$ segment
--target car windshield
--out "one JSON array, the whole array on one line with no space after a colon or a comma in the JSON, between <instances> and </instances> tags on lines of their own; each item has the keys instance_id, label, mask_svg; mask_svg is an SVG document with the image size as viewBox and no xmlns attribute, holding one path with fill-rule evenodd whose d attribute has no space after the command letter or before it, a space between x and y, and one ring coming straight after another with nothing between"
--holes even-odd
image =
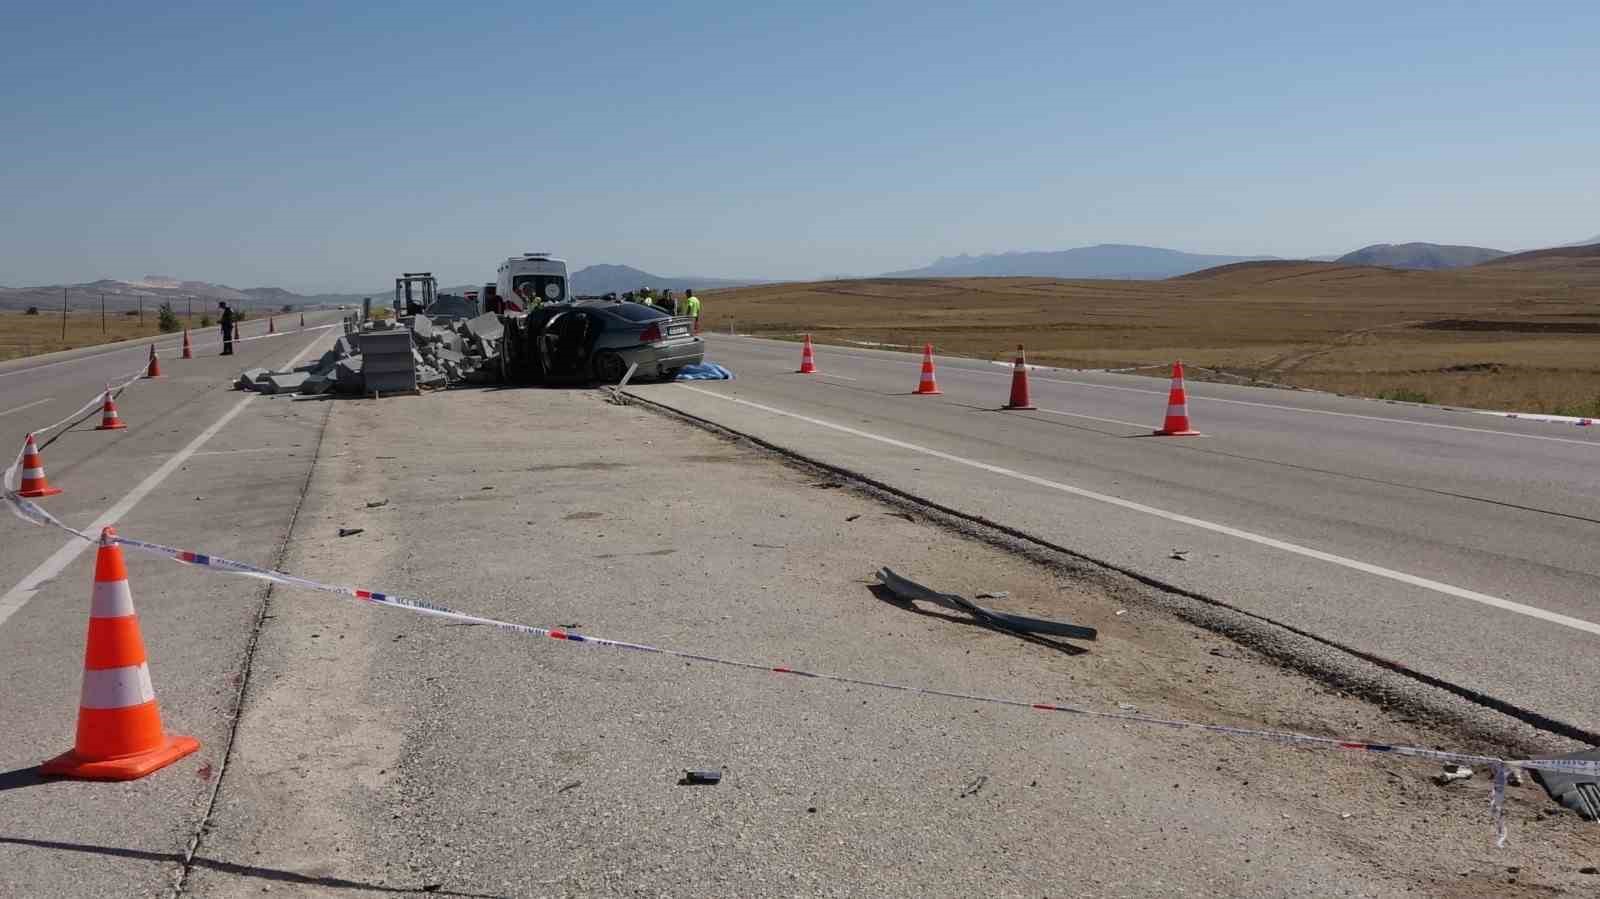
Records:
<instances>
[{"instance_id":1,"label":"car windshield","mask_svg":"<svg viewBox=\"0 0 1600 899\"><path fill-rule=\"evenodd\" d=\"M512 287L517 298L537 298L543 302L559 302L565 299L565 279L558 275L535 274L514 276Z\"/></svg>"}]
</instances>

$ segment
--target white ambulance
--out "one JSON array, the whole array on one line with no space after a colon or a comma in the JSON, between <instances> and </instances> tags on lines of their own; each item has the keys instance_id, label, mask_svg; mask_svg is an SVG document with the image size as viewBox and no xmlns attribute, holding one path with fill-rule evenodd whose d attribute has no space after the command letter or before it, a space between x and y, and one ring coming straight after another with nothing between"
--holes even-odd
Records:
<instances>
[{"instance_id":1,"label":"white ambulance","mask_svg":"<svg viewBox=\"0 0 1600 899\"><path fill-rule=\"evenodd\" d=\"M517 311L514 306L525 312L535 305L565 302L569 300L567 263L546 253L526 253L521 256L511 257L499 266L495 291L507 311Z\"/></svg>"}]
</instances>

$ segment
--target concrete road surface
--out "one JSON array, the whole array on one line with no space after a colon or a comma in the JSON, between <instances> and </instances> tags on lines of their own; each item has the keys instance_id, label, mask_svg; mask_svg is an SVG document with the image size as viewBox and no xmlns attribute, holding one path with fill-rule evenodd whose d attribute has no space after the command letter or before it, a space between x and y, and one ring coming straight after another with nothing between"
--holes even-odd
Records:
<instances>
[{"instance_id":1,"label":"concrete road surface","mask_svg":"<svg viewBox=\"0 0 1600 899\"><path fill-rule=\"evenodd\" d=\"M638 386L639 395L1081 553L1401 665L1590 734L1600 733L1600 709L1592 702L1600 677L1588 663L1600 637L1600 430L1301 392L1189 382L1190 412L1204 438L1153 438L1167 405L1167 381L1103 373L1039 370L1030 377L1035 412L997 411L1007 400L1011 368L977 360L939 359L940 396L916 396L920 355L819 345L818 376L795 375L800 348L794 343L711 335L708 356L736 372L732 382Z\"/></svg>"}]
</instances>

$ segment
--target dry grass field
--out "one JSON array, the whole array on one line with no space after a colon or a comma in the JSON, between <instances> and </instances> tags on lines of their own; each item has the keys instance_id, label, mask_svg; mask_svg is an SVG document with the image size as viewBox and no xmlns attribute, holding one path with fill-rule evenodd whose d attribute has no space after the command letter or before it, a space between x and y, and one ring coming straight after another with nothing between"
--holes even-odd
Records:
<instances>
[{"instance_id":1,"label":"dry grass field","mask_svg":"<svg viewBox=\"0 0 1600 899\"><path fill-rule=\"evenodd\" d=\"M1030 361L1067 367L1133 369L1164 376L1173 359L1182 358L1195 376L1221 380L1278 384L1437 403L1557 414L1600 415L1600 257L1422 272L1302 262L1243 263L1164 281L1077 281L1025 278L935 279L875 279L758 286L715 291L706 296L707 328L795 339L808 332L821 342L918 347L932 341L940 353L1009 360L1018 343L1026 345Z\"/></svg>"},{"instance_id":2,"label":"dry grass field","mask_svg":"<svg viewBox=\"0 0 1600 899\"><path fill-rule=\"evenodd\" d=\"M62 337L62 317L58 308L53 314L46 312L32 316L19 312L0 312L0 360L9 359L135 338L153 336L158 333L157 316L153 310L145 310L142 326L138 317L113 312L106 314L103 332L100 310L71 312L66 316L66 335ZM194 322L198 326L200 318L197 314Z\"/></svg>"}]
</instances>

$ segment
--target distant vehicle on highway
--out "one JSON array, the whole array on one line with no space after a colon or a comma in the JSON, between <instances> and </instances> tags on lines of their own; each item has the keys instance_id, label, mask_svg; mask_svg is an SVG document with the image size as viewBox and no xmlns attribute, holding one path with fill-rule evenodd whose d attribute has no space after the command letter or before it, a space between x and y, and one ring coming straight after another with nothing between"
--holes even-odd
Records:
<instances>
[{"instance_id":1,"label":"distant vehicle on highway","mask_svg":"<svg viewBox=\"0 0 1600 899\"><path fill-rule=\"evenodd\" d=\"M635 377L668 379L684 366L704 361L704 341L694 333L694 319L686 316L674 317L657 308L638 304L601 301L544 305L523 318L505 317L508 330L505 347L508 372L512 380L524 383L584 380L617 383L632 364L639 364Z\"/></svg>"}]
</instances>

